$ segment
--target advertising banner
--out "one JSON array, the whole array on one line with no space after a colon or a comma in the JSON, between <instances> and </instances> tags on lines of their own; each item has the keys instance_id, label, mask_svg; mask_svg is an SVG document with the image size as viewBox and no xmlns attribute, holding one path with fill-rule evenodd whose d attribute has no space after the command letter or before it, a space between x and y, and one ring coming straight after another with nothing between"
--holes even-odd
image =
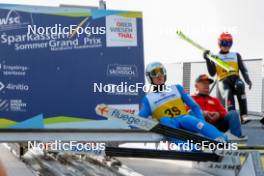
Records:
<instances>
[{"instance_id":1,"label":"advertising banner","mask_svg":"<svg viewBox=\"0 0 264 176\"><path fill-rule=\"evenodd\" d=\"M56 7L47 7L12 5L0 4L0 11L0 124L0 128L35 128L39 129L50 128L123 128L121 123L117 121L106 120L95 113L95 106L100 103L104 103L119 107L125 107L129 111L136 111L143 95L142 90L128 91L129 86L139 83L144 84L143 35L142 24L142 14L138 12L117 11L80 8ZM134 110L129 109L131 106Z\"/></svg>"}]
</instances>

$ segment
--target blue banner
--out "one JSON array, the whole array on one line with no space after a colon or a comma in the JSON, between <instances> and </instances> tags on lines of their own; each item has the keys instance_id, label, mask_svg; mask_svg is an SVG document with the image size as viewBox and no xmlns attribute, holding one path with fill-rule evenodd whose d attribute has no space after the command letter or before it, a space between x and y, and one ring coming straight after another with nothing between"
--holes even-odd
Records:
<instances>
[{"instance_id":1,"label":"blue banner","mask_svg":"<svg viewBox=\"0 0 264 176\"><path fill-rule=\"evenodd\" d=\"M109 90L109 85L133 85L137 83L144 83L143 31L141 13L137 12L115 11L74 8L39 7L1 4L0 9L0 82L0 128L88 128L92 127L107 128L108 123L99 123L103 118L96 115L94 109L97 104L102 103L117 105L139 104L143 95L142 91L132 93L128 91Z\"/></svg>"}]
</instances>

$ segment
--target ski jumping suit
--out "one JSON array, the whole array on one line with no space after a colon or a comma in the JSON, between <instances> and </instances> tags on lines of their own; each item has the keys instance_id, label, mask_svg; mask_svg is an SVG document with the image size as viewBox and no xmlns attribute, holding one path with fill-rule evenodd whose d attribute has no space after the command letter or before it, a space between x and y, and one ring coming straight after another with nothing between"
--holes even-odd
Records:
<instances>
[{"instance_id":1,"label":"ski jumping suit","mask_svg":"<svg viewBox=\"0 0 264 176\"><path fill-rule=\"evenodd\" d=\"M167 92L153 92L148 94L143 98L142 103L142 108L140 112L139 111L139 116L147 118L151 116L157 120L159 120L161 124L174 128L177 128L187 130L187 131L199 133L209 138L218 140L218 139L222 140L227 141L227 137L212 125L206 122L204 119L202 112L200 108L194 101L184 90L182 86L178 85L174 85L169 87L171 87L171 91ZM185 103L191 108L192 112L195 116L189 115L186 109Z\"/></svg>"},{"instance_id":2,"label":"ski jumping suit","mask_svg":"<svg viewBox=\"0 0 264 176\"><path fill-rule=\"evenodd\" d=\"M218 97L222 102L225 107L227 107L228 111L235 110L235 103L234 94L235 96L236 94L239 105L240 115L247 115L248 111L247 106L247 101L245 91L245 86L244 82L240 79L239 72L240 70L241 72L243 77L247 84L252 84L249 77L248 72L246 68L243 63L242 59L239 53L231 52L225 53L221 51L217 56L233 68L234 68L234 71L228 72L219 66L214 64L212 61L207 58L204 59L206 59L207 67L208 71L211 76L217 75L218 84L217 95Z\"/></svg>"}]
</instances>

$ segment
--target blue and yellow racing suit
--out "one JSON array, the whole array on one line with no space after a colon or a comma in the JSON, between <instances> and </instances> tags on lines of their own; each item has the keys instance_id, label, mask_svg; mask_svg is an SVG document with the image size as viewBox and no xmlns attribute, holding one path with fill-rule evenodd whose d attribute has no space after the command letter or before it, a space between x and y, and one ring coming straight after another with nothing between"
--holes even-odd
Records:
<instances>
[{"instance_id":1,"label":"blue and yellow racing suit","mask_svg":"<svg viewBox=\"0 0 264 176\"><path fill-rule=\"evenodd\" d=\"M153 92L148 94L143 98L142 103L141 111L139 112L139 116L147 118L151 116L153 118L158 120L162 124L173 128L177 128L186 130L192 132L199 133L211 139L220 139L226 141L227 139L225 135L212 125L206 122L203 116L203 114L200 108L192 98L186 93L181 85L174 85L169 87L171 91L167 92L163 91L164 92ZM189 106L193 115L191 115L187 112L185 104Z\"/></svg>"}]
</instances>

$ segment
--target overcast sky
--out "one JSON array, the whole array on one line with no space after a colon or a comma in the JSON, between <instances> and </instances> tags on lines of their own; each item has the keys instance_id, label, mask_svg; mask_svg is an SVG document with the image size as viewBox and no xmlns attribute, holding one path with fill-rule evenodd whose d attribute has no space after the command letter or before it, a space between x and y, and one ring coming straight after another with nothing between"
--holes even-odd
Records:
<instances>
[{"instance_id":1,"label":"overcast sky","mask_svg":"<svg viewBox=\"0 0 264 176\"><path fill-rule=\"evenodd\" d=\"M177 62L184 60L193 60L197 61L202 60L200 51L186 43L177 37L175 33L177 29L181 29L199 43L215 52L218 52L217 39L221 31L227 31L233 34L234 40L233 51L237 51L241 53L244 58L263 58L264 54L264 33L264 1L260 0L106 0L108 9L134 10L143 12L144 38L144 46L146 63L157 60L168 63ZM8 0L8 3L23 4L46 5L56 6L60 4L91 5L98 5L98 0ZM0 3L6 3L6 0L0 0Z\"/></svg>"}]
</instances>

